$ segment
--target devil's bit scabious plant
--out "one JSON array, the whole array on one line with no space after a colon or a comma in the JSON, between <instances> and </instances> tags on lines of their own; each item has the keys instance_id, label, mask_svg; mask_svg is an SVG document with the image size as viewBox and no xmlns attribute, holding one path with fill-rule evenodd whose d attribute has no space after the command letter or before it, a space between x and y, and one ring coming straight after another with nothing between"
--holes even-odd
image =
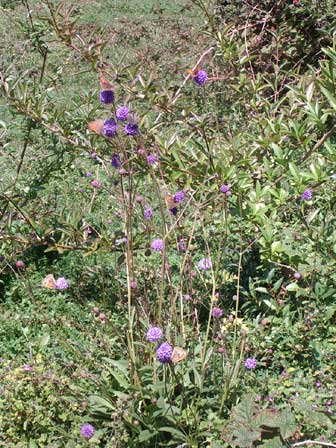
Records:
<instances>
[{"instance_id":1,"label":"devil's bit scabious plant","mask_svg":"<svg viewBox=\"0 0 336 448\"><path fill-rule=\"evenodd\" d=\"M207 71L201 70L200 69L196 76L193 77L194 81L197 85L202 86L208 81L208 76L206 72Z\"/></svg>"},{"instance_id":2,"label":"devil's bit scabious plant","mask_svg":"<svg viewBox=\"0 0 336 448\"><path fill-rule=\"evenodd\" d=\"M223 311L222 309L218 307L214 307L212 310L212 317L217 318L219 318L223 316Z\"/></svg>"},{"instance_id":3,"label":"devil's bit scabious plant","mask_svg":"<svg viewBox=\"0 0 336 448\"><path fill-rule=\"evenodd\" d=\"M244 366L245 364L246 369L251 370L255 369L257 366L257 360L254 358L247 358L245 361Z\"/></svg>"},{"instance_id":4,"label":"devil's bit scabious plant","mask_svg":"<svg viewBox=\"0 0 336 448\"><path fill-rule=\"evenodd\" d=\"M174 196L174 202L178 204L178 203L182 202L185 198L185 194L184 191L178 191Z\"/></svg>"},{"instance_id":5,"label":"devil's bit scabious plant","mask_svg":"<svg viewBox=\"0 0 336 448\"><path fill-rule=\"evenodd\" d=\"M160 344L156 352L158 361L164 364L168 363L172 360L171 359L173 352L173 347L167 342L163 342L165 343Z\"/></svg>"},{"instance_id":6,"label":"devil's bit scabious plant","mask_svg":"<svg viewBox=\"0 0 336 448\"><path fill-rule=\"evenodd\" d=\"M159 252L163 250L164 246L163 240L161 239L156 239L152 241L151 246L152 250L157 251Z\"/></svg>"},{"instance_id":7,"label":"devil's bit scabious plant","mask_svg":"<svg viewBox=\"0 0 336 448\"><path fill-rule=\"evenodd\" d=\"M146 207L144 211L144 215L145 219L149 220L150 219L151 219L153 215L153 211L151 207Z\"/></svg>"},{"instance_id":8,"label":"devil's bit scabious plant","mask_svg":"<svg viewBox=\"0 0 336 448\"><path fill-rule=\"evenodd\" d=\"M311 189L307 189L302 193L301 198L302 200L309 201L312 199L313 195L313 193Z\"/></svg>"},{"instance_id":9,"label":"devil's bit scabious plant","mask_svg":"<svg viewBox=\"0 0 336 448\"><path fill-rule=\"evenodd\" d=\"M114 92L111 90L106 90L100 92L99 98L101 102L102 103L106 105L111 104L114 102Z\"/></svg>"},{"instance_id":10,"label":"devil's bit scabious plant","mask_svg":"<svg viewBox=\"0 0 336 448\"><path fill-rule=\"evenodd\" d=\"M95 429L92 424L86 423L81 428L80 432L83 437L87 439L91 439L95 433Z\"/></svg>"},{"instance_id":11,"label":"devil's bit scabious plant","mask_svg":"<svg viewBox=\"0 0 336 448\"><path fill-rule=\"evenodd\" d=\"M210 270L212 267L212 263L210 258L202 258L198 263L197 265L200 270Z\"/></svg>"},{"instance_id":12,"label":"devil's bit scabious plant","mask_svg":"<svg viewBox=\"0 0 336 448\"><path fill-rule=\"evenodd\" d=\"M105 121L103 127L103 135L108 138L111 138L115 136L117 132L117 125L116 121L112 118Z\"/></svg>"},{"instance_id":13,"label":"devil's bit scabious plant","mask_svg":"<svg viewBox=\"0 0 336 448\"><path fill-rule=\"evenodd\" d=\"M126 121L127 118L129 114L129 110L127 106L122 106L116 110L116 116L119 121Z\"/></svg>"},{"instance_id":14,"label":"devil's bit scabious plant","mask_svg":"<svg viewBox=\"0 0 336 448\"><path fill-rule=\"evenodd\" d=\"M158 342L163 336L163 332L161 328L159 327L150 327L147 332L146 335L146 337L147 341L152 342Z\"/></svg>"},{"instance_id":15,"label":"devil's bit scabious plant","mask_svg":"<svg viewBox=\"0 0 336 448\"><path fill-rule=\"evenodd\" d=\"M134 123L129 123L125 126L124 130L125 134L129 136L135 136L139 133L138 124Z\"/></svg>"},{"instance_id":16,"label":"devil's bit scabious plant","mask_svg":"<svg viewBox=\"0 0 336 448\"><path fill-rule=\"evenodd\" d=\"M121 163L120 156L117 154L113 154L111 161L111 165L115 168L119 168L121 167Z\"/></svg>"},{"instance_id":17,"label":"devil's bit scabious plant","mask_svg":"<svg viewBox=\"0 0 336 448\"><path fill-rule=\"evenodd\" d=\"M68 282L65 277L61 277L56 280L56 288L59 290L64 290L68 288Z\"/></svg>"}]
</instances>

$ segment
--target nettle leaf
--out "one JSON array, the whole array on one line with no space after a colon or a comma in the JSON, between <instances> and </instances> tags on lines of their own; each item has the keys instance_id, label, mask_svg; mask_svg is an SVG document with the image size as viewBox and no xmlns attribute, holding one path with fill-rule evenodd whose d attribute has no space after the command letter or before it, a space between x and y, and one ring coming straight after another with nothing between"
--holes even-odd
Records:
<instances>
[{"instance_id":1,"label":"nettle leaf","mask_svg":"<svg viewBox=\"0 0 336 448\"><path fill-rule=\"evenodd\" d=\"M235 446L244 448L248 448L253 446L254 442L261 440L261 431L251 430L247 428L242 427L238 429L236 429L233 433L234 439L232 443Z\"/></svg>"},{"instance_id":2,"label":"nettle leaf","mask_svg":"<svg viewBox=\"0 0 336 448\"><path fill-rule=\"evenodd\" d=\"M287 445L284 445L280 438L281 437L275 437L275 438L268 440L264 441L261 446L265 448L282 448L286 446Z\"/></svg>"},{"instance_id":3,"label":"nettle leaf","mask_svg":"<svg viewBox=\"0 0 336 448\"><path fill-rule=\"evenodd\" d=\"M293 415L290 410L286 409L281 412L281 416L279 416L280 423L279 427L282 438L287 439L292 436L295 432L296 428L296 424L295 419Z\"/></svg>"}]
</instances>

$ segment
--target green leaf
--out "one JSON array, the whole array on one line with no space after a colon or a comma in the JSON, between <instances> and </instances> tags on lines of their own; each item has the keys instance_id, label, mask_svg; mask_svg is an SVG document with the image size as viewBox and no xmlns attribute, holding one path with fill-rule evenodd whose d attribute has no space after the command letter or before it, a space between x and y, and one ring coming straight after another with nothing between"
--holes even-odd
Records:
<instances>
[{"instance_id":1,"label":"green leaf","mask_svg":"<svg viewBox=\"0 0 336 448\"><path fill-rule=\"evenodd\" d=\"M162 432L167 432L175 436L176 440L181 441L186 441L186 435L179 430L175 428L171 427L162 427L158 430Z\"/></svg>"},{"instance_id":2,"label":"green leaf","mask_svg":"<svg viewBox=\"0 0 336 448\"><path fill-rule=\"evenodd\" d=\"M266 440L261 446L264 448L282 448L286 446L286 445L283 444L280 438L281 437L276 437L269 440Z\"/></svg>"},{"instance_id":3,"label":"green leaf","mask_svg":"<svg viewBox=\"0 0 336 448\"><path fill-rule=\"evenodd\" d=\"M159 433L156 431L150 431L146 429L146 430L141 431L138 437L138 441L140 442L144 442L149 440L151 439Z\"/></svg>"},{"instance_id":4,"label":"green leaf","mask_svg":"<svg viewBox=\"0 0 336 448\"><path fill-rule=\"evenodd\" d=\"M330 91L325 88L321 86L321 90L322 92L328 100L331 106L336 110L336 98L332 95Z\"/></svg>"},{"instance_id":5,"label":"green leaf","mask_svg":"<svg viewBox=\"0 0 336 448\"><path fill-rule=\"evenodd\" d=\"M43 334L40 340L40 343L39 344L40 348L43 348L47 346L50 340L50 335L47 333Z\"/></svg>"},{"instance_id":6,"label":"green leaf","mask_svg":"<svg viewBox=\"0 0 336 448\"><path fill-rule=\"evenodd\" d=\"M281 412L281 417L279 417L279 418L281 422L279 427L280 429L280 433L283 439L287 439L293 435L295 433L296 429L296 424L295 419L292 413L287 409L286 409Z\"/></svg>"}]
</instances>

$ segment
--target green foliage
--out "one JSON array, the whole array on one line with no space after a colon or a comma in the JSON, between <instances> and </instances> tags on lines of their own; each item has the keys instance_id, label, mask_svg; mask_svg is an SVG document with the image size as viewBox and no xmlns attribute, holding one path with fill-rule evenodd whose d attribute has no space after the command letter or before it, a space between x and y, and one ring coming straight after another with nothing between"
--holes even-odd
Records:
<instances>
[{"instance_id":1,"label":"green foliage","mask_svg":"<svg viewBox=\"0 0 336 448\"><path fill-rule=\"evenodd\" d=\"M288 409L284 409L280 410L275 408L262 410L258 408L253 395L248 395L243 398L241 402L232 409L230 420L225 427L222 434L223 439L232 446L243 447L248 448L254 446L254 442L267 440L265 445L264 443L260 446L287 446L283 442L295 434L296 426L294 416ZM271 444L270 439L273 439Z\"/></svg>"}]
</instances>

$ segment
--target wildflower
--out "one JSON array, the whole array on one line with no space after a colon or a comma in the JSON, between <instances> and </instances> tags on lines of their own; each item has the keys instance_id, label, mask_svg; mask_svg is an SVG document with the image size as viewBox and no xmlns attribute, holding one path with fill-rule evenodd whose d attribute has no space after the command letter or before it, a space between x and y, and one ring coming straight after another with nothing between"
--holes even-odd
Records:
<instances>
[{"instance_id":1,"label":"wildflower","mask_svg":"<svg viewBox=\"0 0 336 448\"><path fill-rule=\"evenodd\" d=\"M301 276L302 275L298 272L296 272L294 273L294 277L296 280L300 280Z\"/></svg>"},{"instance_id":2,"label":"wildflower","mask_svg":"<svg viewBox=\"0 0 336 448\"><path fill-rule=\"evenodd\" d=\"M145 219L151 219L153 215L153 211L151 207L146 207L144 211L144 215Z\"/></svg>"},{"instance_id":3,"label":"wildflower","mask_svg":"<svg viewBox=\"0 0 336 448\"><path fill-rule=\"evenodd\" d=\"M313 193L311 189L307 189L302 193L301 198L303 200L310 201L312 199Z\"/></svg>"},{"instance_id":4,"label":"wildflower","mask_svg":"<svg viewBox=\"0 0 336 448\"><path fill-rule=\"evenodd\" d=\"M113 90L104 90L100 92L99 98L101 102L101 103L106 104L110 104L114 102L114 94Z\"/></svg>"},{"instance_id":5,"label":"wildflower","mask_svg":"<svg viewBox=\"0 0 336 448\"><path fill-rule=\"evenodd\" d=\"M56 280L56 289L60 290L64 290L68 288L68 281L64 278L66 277L61 277Z\"/></svg>"},{"instance_id":6,"label":"wildflower","mask_svg":"<svg viewBox=\"0 0 336 448\"><path fill-rule=\"evenodd\" d=\"M134 123L129 123L125 126L124 130L125 134L131 136L136 136L138 133L138 124Z\"/></svg>"},{"instance_id":7,"label":"wildflower","mask_svg":"<svg viewBox=\"0 0 336 448\"><path fill-rule=\"evenodd\" d=\"M92 175L93 174L89 171L87 172L86 173L86 177L91 177Z\"/></svg>"},{"instance_id":8,"label":"wildflower","mask_svg":"<svg viewBox=\"0 0 336 448\"><path fill-rule=\"evenodd\" d=\"M187 294L183 296L183 300L186 301L190 301L191 299L190 295Z\"/></svg>"},{"instance_id":9,"label":"wildflower","mask_svg":"<svg viewBox=\"0 0 336 448\"><path fill-rule=\"evenodd\" d=\"M126 169L122 168L121 167L118 171L118 174L121 175L125 175L127 173Z\"/></svg>"},{"instance_id":10,"label":"wildflower","mask_svg":"<svg viewBox=\"0 0 336 448\"><path fill-rule=\"evenodd\" d=\"M172 207L174 208L169 209L169 211L172 215L176 216L178 211L177 207Z\"/></svg>"},{"instance_id":11,"label":"wildflower","mask_svg":"<svg viewBox=\"0 0 336 448\"><path fill-rule=\"evenodd\" d=\"M198 74L193 78L195 83L200 86L202 86L207 82L208 78L208 77L207 73L203 70L199 70Z\"/></svg>"},{"instance_id":12,"label":"wildflower","mask_svg":"<svg viewBox=\"0 0 336 448\"><path fill-rule=\"evenodd\" d=\"M162 363L168 363L172 360L171 359L173 352L173 348L168 342L164 342L158 347L156 352L158 361Z\"/></svg>"},{"instance_id":13,"label":"wildflower","mask_svg":"<svg viewBox=\"0 0 336 448\"><path fill-rule=\"evenodd\" d=\"M92 438L95 432L95 428L91 425L92 424L86 423L81 428L80 432L83 437L87 439L88 439Z\"/></svg>"},{"instance_id":14,"label":"wildflower","mask_svg":"<svg viewBox=\"0 0 336 448\"><path fill-rule=\"evenodd\" d=\"M230 191L231 186L230 184L226 185L224 184L220 186L220 192L228 196L230 196L232 194L231 189Z\"/></svg>"},{"instance_id":15,"label":"wildflower","mask_svg":"<svg viewBox=\"0 0 336 448\"><path fill-rule=\"evenodd\" d=\"M198 263L198 268L201 270L210 270L212 267L212 263L210 258L202 258Z\"/></svg>"},{"instance_id":16,"label":"wildflower","mask_svg":"<svg viewBox=\"0 0 336 448\"><path fill-rule=\"evenodd\" d=\"M30 371L34 370L33 367L28 364L26 364L23 366L23 370L26 371Z\"/></svg>"},{"instance_id":17,"label":"wildflower","mask_svg":"<svg viewBox=\"0 0 336 448\"><path fill-rule=\"evenodd\" d=\"M101 312L98 317L101 321L103 323L105 323L107 318L106 314Z\"/></svg>"},{"instance_id":18,"label":"wildflower","mask_svg":"<svg viewBox=\"0 0 336 448\"><path fill-rule=\"evenodd\" d=\"M141 195L137 195L136 198L136 202L138 203L142 203L142 201L143 199Z\"/></svg>"},{"instance_id":19,"label":"wildflower","mask_svg":"<svg viewBox=\"0 0 336 448\"><path fill-rule=\"evenodd\" d=\"M121 167L121 163L120 156L117 154L113 154L112 157L111 161L111 165L115 168L119 168Z\"/></svg>"},{"instance_id":20,"label":"wildflower","mask_svg":"<svg viewBox=\"0 0 336 448\"><path fill-rule=\"evenodd\" d=\"M161 239L155 239L151 244L151 249L155 251L162 251L164 247L163 240Z\"/></svg>"},{"instance_id":21,"label":"wildflower","mask_svg":"<svg viewBox=\"0 0 336 448\"><path fill-rule=\"evenodd\" d=\"M147 159L148 164L152 165L153 164L157 161L157 159L156 155L152 154L149 154L146 159Z\"/></svg>"},{"instance_id":22,"label":"wildflower","mask_svg":"<svg viewBox=\"0 0 336 448\"><path fill-rule=\"evenodd\" d=\"M91 183L91 184L94 188L99 189L101 186L100 182L97 180L93 180Z\"/></svg>"},{"instance_id":23,"label":"wildflower","mask_svg":"<svg viewBox=\"0 0 336 448\"><path fill-rule=\"evenodd\" d=\"M184 191L178 191L174 196L174 201L175 203L179 203L183 201L185 199L185 195Z\"/></svg>"},{"instance_id":24,"label":"wildflower","mask_svg":"<svg viewBox=\"0 0 336 448\"><path fill-rule=\"evenodd\" d=\"M163 338L163 334L162 329L158 327L150 327L147 332L146 335L146 337L147 341L152 342L156 342Z\"/></svg>"},{"instance_id":25,"label":"wildflower","mask_svg":"<svg viewBox=\"0 0 336 448\"><path fill-rule=\"evenodd\" d=\"M212 317L217 318L223 317L222 316L223 314L223 310L222 309L218 307L214 307L212 311Z\"/></svg>"},{"instance_id":26,"label":"wildflower","mask_svg":"<svg viewBox=\"0 0 336 448\"><path fill-rule=\"evenodd\" d=\"M121 121L125 121L127 118L129 114L129 110L128 107L124 106L122 106L116 110L116 115L117 119Z\"/></svg>"},{"instance_id":27,"label":"wildflower","mask_svg":"<svg viewBox=\"0 0 336 448\"><path fill-rule=\"evenodd\" d=\"M98 158L98 154L96 152L92 152L91 154L91 158L93 159L97 159Z\"/></svg>"},{"instance_id":28,"label":"wildflower","mask_svg":"<svg viewBox=\"0 0 336 448\"><path fill-rule=\"evenodd\" d=\"M246 359L244 364L247 369L252 370L250 369L255 369L257 365L257 362L255 358L248 358Z\"/></svg>"},{"instance_id":29,"label":"wildflower","mask_svg":"<svg viewBox=\"0 0 336 448\"><path fill-rule=\"evenodd\" d=\"M178 243L178 250L181 252L186 252L187 247L186 244L186 240L183 238L181 238Z\"/></svg>"},{"instance_id":30,"label":"wildflower","mask_svg":"<svg viewBox=\"0 0 336 448\"><path fill-rule=\"evenodd\" d=\"M105 121L103 127L103 134L105 137L110 138L115 136L117 132L117 124L113 118L106 120Z\"/></svg>"},{"instance_id":31,"label":"wildflower","mask_svg":"<svg viewBox=\"0 0 336 448\"><path fill-rule=\"evenodd\" d=\"M91 226L89 225L88 224L86 231L87 229L87 234L90 235L92 234L93 230Z\"/></svg>"},{"instance_id":32,"label":"wildflower","mask_svg":"<svg viewBox=\"0 0 336 448\"><path fill-rule=\"evenodd\" d=\"M127 242L127 238L126 237L122 237L124 238L118 239L115 240L115 244L118 245L123 244Z\"/></svg>"},{"instance_id":33,"label":"wildflower","mask_svg":"<svg viewBox=\"0 0 336 448\"><path fill-rule=\"evenodd\" d=\"M132 289L136 289L138 285L136 280L132 280L130 283L130 286Z\"/></svg>"},{"instance_id":34,"label":"wildflower","mask_svg":"<svg viewBox=\"0 0 336 448\"><path fill-rule=\"evenodd\" d=\"M16 263L16 267L19 268L24 268L25 266L25 265L24 261L20 260L19 259Z\"/></svg>"}]
</instances>

